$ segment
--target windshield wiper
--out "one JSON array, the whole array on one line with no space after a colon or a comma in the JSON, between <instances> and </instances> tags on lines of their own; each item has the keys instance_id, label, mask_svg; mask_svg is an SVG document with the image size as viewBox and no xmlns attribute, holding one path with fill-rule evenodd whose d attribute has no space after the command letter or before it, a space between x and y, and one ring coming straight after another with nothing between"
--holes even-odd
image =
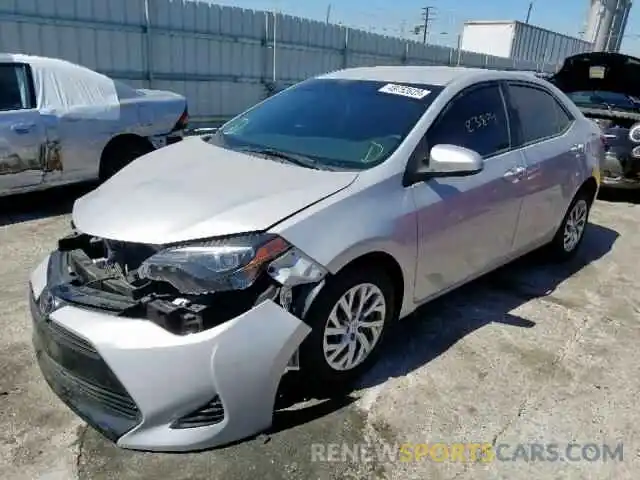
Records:
<instances>
[{"instance_id":1,"label":"windshield wiper","mask_svg":"<svg viewBox=\"0 0 640 480\"><path fill-rule=\"evenodd\" d=\"M322 170L330 170L330 167L327 166L320 163L315 159L303 155L293 154L270 148L251 147L239 148L238 151L263 155L279 159L295 165L307 168Z\"/></svg>"}]
</instances>

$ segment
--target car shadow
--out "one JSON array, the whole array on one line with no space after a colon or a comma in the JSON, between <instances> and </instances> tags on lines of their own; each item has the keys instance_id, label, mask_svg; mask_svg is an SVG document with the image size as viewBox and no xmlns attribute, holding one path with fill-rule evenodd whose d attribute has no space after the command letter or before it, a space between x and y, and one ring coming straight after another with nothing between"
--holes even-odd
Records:
<instances>
[{"instance_id":1,"label":"car shadow","mask_svg":"<svg viewBox=\"0 0 640 480\"><path fill-rule=\"evenodd\" d=\"M0 197L0 227L14 224L56 216L70 213L76 199L84 195L96 187L94 181L85 183L51 188L43 191Z\"/></svg>"},{"instance_id":2,"label":"car shadow","mask_svg":"<svg viewBox=\"0 0 640 480\"><path fill-rule=\"evenodd\" d=\"M564 263L549 263L544 257L544 252L540 250L531 253L448 294L418 309L411 317L396 324L390 332L385 350L379 362L360 382L360 387L370 387L382 383L391 377L403 376L435 359L469 334L491 323L497 323L524 328L534 328L536 323L510 313L523 304L534 299L551 296L560 284L590 264L606 255L612 248L619 235L616 231L600 225L591 223L579 251L572 259Z\"/></svg>"},{"instance_id":3,"label":"car shadow","mask_svg":"<svg viewBox=\"0 0 640 480\"><path fill-rule=\"evenodd\" d=\"M404 376L434 360L471 333L491 323L497 323L524 328L536 328L534 322L510 313L519 306L533 299L550 296L561 283L610 251L619 235L616 231L600 225L591 223L580 249L572 259L564 263L554 264L547 262L542 251L536 251L513 262L421 307L409 317L394 325L388 333L385 346L378 361L371 370L364 375L353 390L337 392L332 397L336 403L329 403L321 407L312 407L307 411L303 408L287 416L285 424L279 424L277 410L273 428L277 431L314 420L325 411L331 411L331 404L340 409L341 402L354 402L358 390L379 385L391 378ZM276 410L307 400L309 395L306 385L313 380L296 373L283 378Z\"/></svg>"}]
</instances>

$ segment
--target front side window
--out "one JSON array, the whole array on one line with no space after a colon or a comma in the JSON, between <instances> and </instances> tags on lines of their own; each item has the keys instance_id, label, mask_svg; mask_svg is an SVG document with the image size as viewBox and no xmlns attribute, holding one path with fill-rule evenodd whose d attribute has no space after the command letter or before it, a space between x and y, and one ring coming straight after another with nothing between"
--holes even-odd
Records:
<instances>
[{"instance_id":1,"label":"front side window","mask_svg":"<svg viewBox=\"0 0 640 480\"><path fill-rule=\"evenodd\" d=\"M495 155L510 148L510 140L509 127L502 96L497 84L473 89L457 97L446 107L427 134L427 144L432 147L438 144L451 144L467 148L475 151L484 157Z\"/></svg>"},{"instance_id":2,"label":"front side window","mask_svg":"<svg viewBox=\"0 0 640 480\"><path fill-rule=\"evenodd\" d=\"M443 87L420 84L397 84L386 82L334 79L314 79L302 83L271 98L224 125L210 141L225 148L248 152L270 151L303 157L314 161L319 166L358 170L363 170L380 164L394 152L419 120Z\"/></svg>"},{"instance_id":3,"label":"front side window","mask_svg":"<svg viewBox=\"0 0 640 480\"><path fill-rule=\"evenodd\" d=\"M519 120L523 144L528 144L560 135L569 128L573 120L552 95L541 89L520 85L509 85L509 92L510 102Z\"/></svg>"},{"instance_id":4,"label":"front side window","mask_svg":"<svg viewBox=\"0 0 640 480\"><path fill-rule=\"evenodd\" d=\"M7 64L0 64L0 111L8 111L32 108L30 94L27 71L25 65Z\"/></svg>"}]
</instances>

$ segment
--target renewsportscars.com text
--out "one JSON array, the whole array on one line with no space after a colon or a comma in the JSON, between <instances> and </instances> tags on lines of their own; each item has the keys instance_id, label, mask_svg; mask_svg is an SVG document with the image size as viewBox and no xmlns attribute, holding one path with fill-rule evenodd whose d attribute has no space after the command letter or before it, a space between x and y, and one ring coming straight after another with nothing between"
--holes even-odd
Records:
<instances>
[{"instance_id":1,"label":"renewsportscars.com text","mask_svg":"<svg viewBox=\"0 0 640 480\"><path fill-rule=\"evenodd\" d=\"M414 462L423 461L446 462L481 462L485 463L496 462L599 462L624 461L624 447L622 443L613 444L586 442L584 443L519 443L515 444L501 443L494 445L490 443L441 443L367 444L315 443L311 445L311 460L327 462Z\"/></svg>"}]
</instances>

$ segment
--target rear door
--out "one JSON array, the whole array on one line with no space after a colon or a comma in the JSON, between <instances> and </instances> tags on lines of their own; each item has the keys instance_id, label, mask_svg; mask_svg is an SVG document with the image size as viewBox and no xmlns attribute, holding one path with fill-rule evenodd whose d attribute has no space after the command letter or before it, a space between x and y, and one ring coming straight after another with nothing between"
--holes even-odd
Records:
<instances>
[{"instance_id":1,"label":"rear door","mask_svg":"<svg viewBox=\"0 0 640 480\"><path fill-rule=\"evenodd\" d=\"M37 109L32 79L29 66L22 64L5 63L0 65L0 193L5 193L35 185L40 184L43 178L42 153L45 147L45 129Z\"/></svg>"},{"instance_id":2,"label":"rear door","mask_svg":"<svg viewBox=\"0 0 640 480\"><path fill-rule=\"evenodd\" d=\"M422 300L455 286L501 263L510 257L522 196L521 179L524 172L524 162L521 152L511 149L510 130L502 89L498 83L489 83L466 90L450 102L427 132L420 153L428 162L428 149L438 144L454 144L474 150L483 156L485 163L482 172L466 177L436 178L412 186L418 221L418 250L419 258L416 277L416 300Z\"/></svg>"},{"instance_id":3,"label":"rear door","mask_svg":"<svg viewBox=\"0 0 640 480\"><path fill-rule=\"evenodd\" d=\"M565 213L574 191L576 180L575 175L586 147L582 140L574 117L550 91L540 86L523 82L509 82L507 89L508 93L507 97L514 127L515 146L520 147L526 161L526 172L523 182L525 193L514 243L515 250L525 249L544 240L554 233Z\"/></svg>"}]
</instances>

